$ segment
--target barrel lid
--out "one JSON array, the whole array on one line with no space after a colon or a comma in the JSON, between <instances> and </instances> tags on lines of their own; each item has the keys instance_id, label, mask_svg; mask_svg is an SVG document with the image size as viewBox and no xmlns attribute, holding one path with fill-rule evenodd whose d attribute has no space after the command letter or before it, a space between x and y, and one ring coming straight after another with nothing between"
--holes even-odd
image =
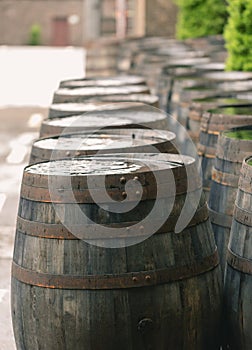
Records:
<instances>
[{"instance_id":1,"label":"barrel lid","mask_svg":"<svg viewBox=\"0 0 252 350\"><path fill-rule=\"evenodd\" d=\"M132 75L117 75L119 76L101 77L88 78L72 79L64 80L60 82L60 86L63 87L73 88L78 87L89 87L98 86L103 87L131 85L145 84L145 78L140 76Z\"/></svg>"},{"instance_id":2,"label":"barrel lid","mask_svg":"<svg viewBox=\"0 0 252 350\"><path fill-rule=\"evenodd\" d=\"M91 189L98 190L105 187L113 198L119 200L123 200L127 181L131 181L136 181L142 186L145 198L151 198L155 199L157 187L157 183L163 188L170 188L171 196L175 186L177 195L197 190L201 188L201 182L195 162L194 158L176 154L154 153L119 153L117 154L102 154L98 156L87 156L79 158L72 158L41 162L28 166L24 169L21 193L21 197L31 199L37 201L51 201L50 191L54 193L56 202L69 202L73 202L72 193L73 189L77 194L80 202L93 202L93 197L87 192ZM136 190L131 196L137 196ZM48 186L52 184L49 192ZM164 196L161 190L160 196ZM170 196L167 192L165 196Z\"/></svg>"},{"instance_id":3,"label":"barrel lid","mask_svg":"<svg viewBox=\"0 0 252 350\"><path fill-rule=\"evenodd\" d=\"M102 96L98 98L100 99L94 98L89 99L84 103L55 103L50 106L49 114L49 118L53 118L54 114L61 117L63 116L93 111L96 109L103 110L110 110L130 108L139 106L139 103L154 104L158 104L158 96L145 94L130 94L128 95L120 95ZM122 103L119 105L116 103ZM128 104L131 103L131 105Z\"/></svg>"},{"instance_id":4,"label":"barrel lid","mask_svg":"<svg viewBox=\"0 0 252 350\"><path fill-rule=\"evenodd\" d=\"M86 87L88 88L83 87L74 89L62 88L58 88L60 89L56 90L55 95L62 96L82 96L84 97L104 95L113 95L120 94L139 93L148 91L146 86L139 85L130 85L132 86L114 87L98 87L100 86L92 87Z\"/></svg>"},{"instance_id":5,"label":"barrel lid","mask_svg":"<svg viewBox=\"0 0 252 350\"><path fill-rule=\"evenodd\" d=\"M154 146L159 143L175 140L175 134L171 132L151 129L152 130L144 129L107 129L95 131L94 133L86 132L72 134L68 134L39 139L33 143L33 148L38 148L48 150L55 150L59 151L61 150L74 151L78 146L78 151L89 150L100 150L105 148L106 150L121 149L129 147L136 147L146 145L152 145Z\"/></svg>"},{"instance_id":6,"label":"barrel lid","mask_svg":"<svg viewBox=\"0 0 252 350\"><path fill-rule=\"evenodd\" d=\"M143 105L137 103L135 106L130 103L128 107L121 103L113 103L111 109L112 110L99 110L99 109L82 114L72 116L63 118L56 118L44 120L43 123L44 124L55 126L68 127L72 126L75 127L85 127L91 129L96 128L100 128L104 126L128 125L137 124L141 125L141 123L158 121L163 120L167 118L166 114L157 110L150 109L151 107ZM125 109L122 108L124 105Z\"/></svg>"},{"instance_id":7,"label":"barrel lid","mask_svg":"<svg viewBox=\"0 0 252 350\"><path fill-rule=\"evenodd\" d=\"M251 104L247 102L246 104L242 104L238 106L234 104L227 105L223 106L220 106L217 108L210 109L207 111L213 114L219 114L233 116L240 116L238 115L247 116L252 116L252 102Z\"/></svg>"}]
</instances>

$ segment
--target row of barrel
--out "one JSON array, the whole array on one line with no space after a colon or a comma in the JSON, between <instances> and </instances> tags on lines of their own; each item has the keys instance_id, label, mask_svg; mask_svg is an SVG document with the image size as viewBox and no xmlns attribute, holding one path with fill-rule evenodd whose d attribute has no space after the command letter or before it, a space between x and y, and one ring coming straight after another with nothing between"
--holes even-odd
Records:
<instances>
[{"instance_id":1,"label":"row of barrel","mask_svg":"<svg viewBox=\"0 0 252 350\"><path fill-rule=\"evenodd\" d=\"M189 115L195 105L191 94L198 89L204 98L228 98L224 86L235 86L239 77L241 86L248 92L251 74L219 72L222 63L214 62L209 51L201 53L191 45L172 40L152 38L140 41L127 75L80 79L62 81L54 95L47 119L42 122L39 139L32 146L30 164L24 171L21 189L12 271L12 316L17 349L141 349L218 349L222 347L249 349L251 345L249 327L249 275L250 263L249 234L251 230L251 159L243 160L251 151L250 128L236 126L250 124L248 115L244 113L244 124L241 116L219 115L232 107L216 102L214 111L210 112L197 102L196 135L193 140L206 164L203 168L203 186L207 188L206 181L212 180L204 169L211 169L214 160L218 134L233 125L236 129L222 132L218 142L214 179L216 187L211 186L210 195L212 226L205 198L202 193L197 158L187 143L192 144L184 129L189 129ZM219 254L223 266L228 259L225 290L225 318L223 318L223 279L219 263ZM223 206L234 204L242 161L243 165L234 217L232 211L223 214ZM232 222L231 245L226 255L230 227L225 225ZM202 153L204 124L207 144ZM222 224L227 229L225 234L216 234ZM249 108L247 99L245 105L239 102L239 108ZM221 46L219 37L211 46ZM153 62L159 67L152 76ZM231 97L237 98L235 87ZM188 99L183 101L188 89ZM182 62L185 55L191 57ZM212 124L217 132L211 132Z\"/></svg>"}]
</instances>

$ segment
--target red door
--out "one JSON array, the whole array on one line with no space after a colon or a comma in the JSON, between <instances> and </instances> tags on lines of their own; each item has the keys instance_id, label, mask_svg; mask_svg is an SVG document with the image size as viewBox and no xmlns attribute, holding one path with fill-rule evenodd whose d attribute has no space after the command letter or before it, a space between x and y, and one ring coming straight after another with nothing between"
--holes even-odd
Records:
<instances>
[{"instance_id":1,"label":"red door","mask_svg":"<svg viewBox=\"0 0 252 350\"><path fill-rule=\"evenodd\" d=\"M67 17L54 17L52 23L52 45L55 46L68 46L69 44L69 25Z\"/></svg>"}]
</instances>

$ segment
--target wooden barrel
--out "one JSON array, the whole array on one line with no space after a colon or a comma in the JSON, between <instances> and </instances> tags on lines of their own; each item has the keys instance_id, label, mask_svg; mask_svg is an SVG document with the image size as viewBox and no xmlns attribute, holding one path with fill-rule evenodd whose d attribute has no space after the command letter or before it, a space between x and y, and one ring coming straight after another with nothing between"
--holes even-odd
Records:
<instances>
[{"instance_id":1,"label":"wooden barrel","mask_svg":"<svg viewBox=\"0 0 252 350\"><path fill-rule=\"evenodd\" d=\"M229 84L229 90L230 88L230 83L233 82L237 83L237 81L247 81L252 80L252 72L229 72L225 71L223 72L219 71L215 72L214 71L210 72L205 72L205 73L198 71L197 73L191 76L184 76L186 77L181 76L177 78L175 78L171 94L170 104L171 104L170 110L172 107L172 113L175 113L174 109L176 110L177 106L181 100L181 98L184 94L184 89L187 87L191 87L199 85L206 85L206 88L211 88L212 84L220 83L224 83Z\"/></svg>"},{"instance_id":2,"label":"wooden barrel","mask_svg":"<svg viewBox=\"0 0 252 350\"><path fill-rule=\"evenodd\" d=\"M189 134L197 146L199 141L200 127L202 116L205 111L218 107L232 104L235 105L243 104L247 103L250 98L248 95L234 91L230 91L226 92L221 90L218 94L214 95L206 95L206 97L193 99L189 105L189 109L186 120L186 127Z\"/></svg>"},{"instance_id":3,"label":"wooden barrel","mask_svg":"<svg viewBox=\"0 0 252 350\"><path fill-rule=\"evenodd\" d=\"M189 157L167 154L124 154L117 157L105 156L38 163L25 168L22 182L12 270L12 317L17 348L37 350L54 349L124 350L167 349L196 350L218 350L220 345L220 322L222 287L218 256L205 201L202 197L195 215L182 232L175 233L174 228L185 202L189 182L193 184L190 189L193 198L199 189L200 184L194 160ZM120 201L125 198L125 187L128 182L137 183L143 188L142 196L137 206L129 211L120 214L113 212L113 205L107 204L105 210L92 200L87 184L90 177L99 185L99 177L106 175L106 189L113 200ZM52 198L47 184L56 181L61 191ZM161 211L154 211L155 220L144 221L158 199ZM171 206L171 178L175 179L176 202ZM152 235L150 230L164 217L166 221ZM121 240L123 245L112 249L107 246ZM78 204L70 203L69 190ZM59 220L59 211L64 217L64 226ZM157 176L160 180L161 191L156 184ZM99 193L104 188L97 185L95 189ZM166 218L167 212L172 207L171 217ZM102 232L98 231L102 224Z\"/></svg>"},{"instance_id":4,"label":"wooden barrel","mask_svg":"<svg viewBox=\"0 0 252 350\"><path fill-rule=\"evenodd\" d=\"M210 217L220 258L223 274L225 269L227 248L228 244L235 201L238 187L238 182L243 159L252 153L252 125L235 128L223 132L219 135L216 152L216 156L212 173L212 179L209 198Z\"/></svg>"},{"instance_id":5,"label":"wooden barrel","mask_svg":"<svg viewBox=\"0 0 252 350\"><path fill-rule=\"evenodd\" d=\"M251 321L252 309L251 293L252 285L252 215L251 207L252 203L252 188L251 184L252 172L252 161L251 156L243 162L241 171L232 224L228 249L227 260L227 264L225 276L225 317L227 344L229 349L237 349L250 350L252 346Z\"/></svg>"},{"instance_id":6,"label":"wooden barrel","mask_svg":"<svg viewBox=\"0 0 252 350\"><path fill-rule=\"evenodd\" d=\"M197 64L205 63L210 60L206 57L199 57L197 58L177 59L176 61L172 61L168 64L163 67L158 81L157 95L159 96L161 103L161 108L168 112L167 105L170 100L170 94L172 90L173 78L181 75L185 76L186 74L190 75L196 72L196 68Z\"/></svg>"},{"instance_id":7,"label":"wooden barrel","mask_svg":"<svg viewBox=\"0 0 252 350\"><path fill-rule=\"evenodd\" d=\"M75 115L80 113L84 113L92 111L98 108L100 111L103 107L105 111L115 107L110 105L111 103L118 102L128 102L132 103L137 102L142 103L158 108L159 106L159 101L158 97L154 95L142 94L130 94L128 95L118 95L106 96L88 100L84 103L58 103L52 104L49 108L48 118L52 119L53 118Z\"/></svg>"},{"instance_id":8,"label":"wooden barrel","mask_svg":"<svg viewBox=\"0 0 252 350\"><path fill-rule=\"evenodd\" d=\"M141 94L145 94L143 93L149 94L149 88L144 85L130 85L132 86L106 87L101 87L77 88L73 89L65 88L61 88L55 91L53 98L53 103L79 102L83 102L88 99L93 98L112 95L118 95Z\"/></svg>"},{"instance_id":9,"label":"wooden barrel","mask_svg":"<svg viewBox=\"0 0 252 350\"><path fill-rule=\"evenodd\" d=\"M221 107L221 106L211 110L204 112L202 117L200 129L200 137L198 147L198 154L201 158L202 164L203 186L206 194L208 196L210 190L212 173L212 169L214 162L216 151L216 147L219 133L230 128L248 125L252 125L252 104L247 104L239 106L232 105L228 105Z\"/></svg>"},{"instance_id":10,"label":"wooden barrel","mask_svg":"<svg viewBox=\"0 0 252 350\"><path fill-rule=\"evenodd\" d=\"M103 153L148 153L158 152L165 153L178 153L175 144L175 134L170 131L141 129L105 129L93 132L88 131L77 134L71 134L39 139L33 142L29 164L50 160L77 157L82 157L86 155L93 155Z\"/></svg>"},{"instance_id":11,"label":"wooden barrel","mask_svg":"<svg viewBox=\"0 0 252 350\"><path fill-rule=\"evenodd\" d=\"M144 78L140 76L132 75L119 75L115 76L111 76L106 78L104 77L89 78L71 79L61 81L59 87L62 88L70 88L91 87L97 86L104 87L115 87L119 86L136 85L146 85L146 83L145 78Z\"/></svg>"},{"instance_id":12,"label":"wooden barrel","mask_svg":"<svg viewBox=\"0 0 252 350\"><path fill-rule=\"evenodd\" d=\"M61 118L47 119L42 122L40 130L40 137L45 137L55 135L59 135L66 132L67 134L75 132L86 131L108 128L130 128L134 127L139 128L144 128L142 127L164 130L168 130L168 120L166 114L156 111L150 110L148 106L144 106L144 109L141 105L133 106L126 108L102 111L97 111L86 113L82 115L77 115Z\"/></svg>"}]
</instances>

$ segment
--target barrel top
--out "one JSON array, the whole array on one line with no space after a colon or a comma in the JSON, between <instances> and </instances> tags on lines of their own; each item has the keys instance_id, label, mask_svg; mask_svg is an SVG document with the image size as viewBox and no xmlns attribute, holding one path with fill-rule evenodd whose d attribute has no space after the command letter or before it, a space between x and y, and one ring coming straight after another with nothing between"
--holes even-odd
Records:
<instances>
[{"instance_id":1,"label":"barrel top","mask_svg":"<svg viewBox=\"0 0 252 350\"><path fill-rule=\"evenodd\" d=\"M222 72L213 72L205 73L204 76L207 79L221 81L225 80L227 81L248 80L252 79L252 73L250 72L231 71L224 71Z\"/></svg>"},{"instance_id":2,"label":"barrel top","mask_svg":"<svg viewBox=\"0 0 252 350\"><path fill-rule=\"evenodd\" d=\"M220 115L224 115L237 116L241 115L246 116L252 116L252 104L247 103L247 104L236 106L237 105L233 105L219 106L218 108L214 108L207 111L213 114Z\"/></svg>"},{"instance_id":3,"label":"barrel top","mask_svg":"<svg viewBox=\"0 0 252 350\"><path fill-rule=\"evenodd\" d=\"M43 121L43 125L44 124L55 126L66 127L79 127L96 128L100 128L106 126L113 126L139 124L147 122L158 121L163 120L167 118L165 113L148 110L143 110L140 108L131 110L124 109L126 110L104 111L97 111L86 113L82 115L76 115L68 117L60 118L48 119Z\"/></svg>"},{"instance_id":4,"label":"barrel top","mask_svg":"<svg viewBox=\"0 0 252 350\"><path fill-rule=\"evenodd\" d=\"M99 130L93 133L87 132L83 132L79 134L69 134L39 139L33 143L33 147L50 150L69 150L67 151L75 150L78 146L78 151L83 150L99 150L104 148L109 149L121 149L127 147L147 145L154 145L158 143L175 140L175 134L169 131L138 129L113 129L111 130L107 129L105 130Z\"/></svg>"},{"instance_id":5,"label":"barrel top","mask_svg":"<svg viewBox=\"0 0 252 350\"><path fill-rule=\"evenodd\" d=\"M222 137L227 137L225 138L233 139L241 141L252 141L252 125L248 125L243 127L232 128L223 132L222 133ZM251 145L251 154L252 152L252 143Z\"/></svg>"},{"instance_id":6,"label":"barrel top","mask_svg":"<svg viewBox=\"0 0 252 350\"><path fill-rule=\"evenodd\" d=\"M123 95L117 94L119 95L105 96L99 98L99 100L95 99L91 99L84 103L55 103L50 105L50 110L66 112L76 112L76 113L92 111L96 109L96 108L101 109L109 110L114 109L127 108L135 106L139 106L139 103L143 103L152 104L158 102L158 96L145 94L135 94ZM121 102L121 106L117 105L118 102ZM130 106L127 102L131 103ZM123 105L124 101L126 103Z\"/></svg>"},{"instance_id":7,"label":"barrel top","mask_svg":"<svg viewBox=\"0 0 252 350\"><path fill-rule=\"evenodd\" d=\"M131 85L144 84L145 82L145 78L140 76L132 75L121 75L123 76L119 76L101 77L88 78L72 79L64 80L60 82L60 86L63 87L91 87L98 86L103 87L118 86Z\"/></svg>"},{"instance_id":8,"label":"barrel top","mask_svg":"<svg viewBox=\"0 0 252 350\"><path fill-rule=\"evenodd\" d=\"M237 97L226 97L220 94L220 95L211 96L207 96L202 98L197 98L193 99L193 102L196 102L204 104L205 103L212 103L218 105L223 104L221 105L241 104L243 105L249 102L247 100L246 98L243 99L242 97L244 96L240 95ZM245 95L244 97L246 97Z\"/></svg>"},{"instance_id":9,"label":"barrel top","mask_svg":"<svg viewBox=\"0 0 252 350\"><path fill-rule=\"evenodd\" d=\"M108 95L119 94L123 94L136 93L145 92L147 88L146 86L138 85L127 85L129 86L115 87L84 87L72 89L66 88L59 88L55 93L56 95L69 96L83 96L83 97L87 96Z\"/></svg>"},{"instance_id":10,"label":"barrel top","mask_svg":"<svg viewBox=\"0 0 252 350\"><path fill-rule=\"evenodd\" d=\"M132 173L142 173L151 171L166 170L192 164L196 161L191 157L172 154L164 154L156 153L142 154L133 153L131 154L126 154L90 156L72 159L63 159L38 163L26 167L24 171L27 174L45 175L50 176L57 175L70 177L79 176L77 177L92 175L110 175L119 174L117 175Z\"/></svg>"}]
</instances>

